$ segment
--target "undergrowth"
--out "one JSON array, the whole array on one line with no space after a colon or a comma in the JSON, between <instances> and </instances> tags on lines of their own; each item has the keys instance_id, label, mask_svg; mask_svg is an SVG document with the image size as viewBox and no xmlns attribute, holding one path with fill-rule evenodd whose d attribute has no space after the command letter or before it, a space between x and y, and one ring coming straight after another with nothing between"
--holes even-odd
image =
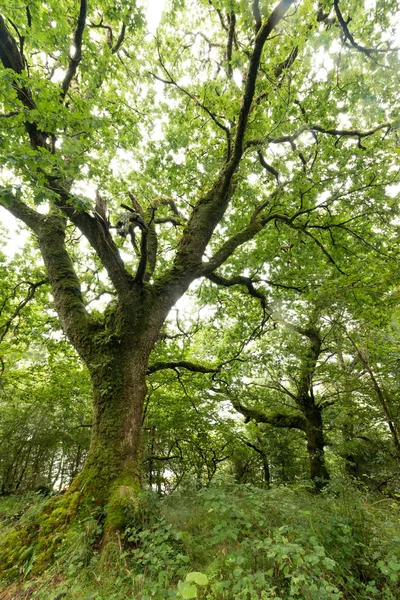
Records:
<instances>
[{"instance_id":1,"label":"undergrowth","mask_svg":"<svg viewBox=\"0 0 400 600\"><path fill-rule=\"evenodd\" d=\"M194 598L213 600L301 599L308 600L395 600L400 597L400 503L392 499L368 495L350 487L332 487L318 496L301 487L277 487L268 491L247 485L238 485L226 478L220 478L207 489L182 491L160 500L151 494L143 494L142 522L137 519L104 550L101 546L102 524L101 515L94 513L76 522L70 527L52 564L40 577L34 577L32 555L28 551L17 584L3 584L0 600L36 599L49 600L156 600ZM0 524L3 535L14 527L26 528L41 506L41 499L0 499Z\"/></svg>"}]
</instances>

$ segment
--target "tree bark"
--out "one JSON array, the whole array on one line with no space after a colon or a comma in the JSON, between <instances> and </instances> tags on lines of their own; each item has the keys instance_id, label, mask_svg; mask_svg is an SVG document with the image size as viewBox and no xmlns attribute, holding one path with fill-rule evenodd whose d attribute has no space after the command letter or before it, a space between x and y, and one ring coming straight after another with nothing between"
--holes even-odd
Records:
<instances>
[{"instance_id":1,"label":"tree bark","mask_svg":"<svg viewBox=\"0 0 400 600\"><path fill-rule=\"evenodd\" d=\"M310 472L310 476L317 489L322 489L329 479L329 474L325 464L325 456L324 452L325 442L323 432L323 425L321 409L313 404L306 412L306 427L307 449L309 461Z\"/></svg>"},{"instance_id":2,"label":"tree bark","mask_svg":"<svg viewBox=\"0 0 400 600\"><path fill-rule=\"evenodd\" d=\"M141 480L141 437L143 406L146 394L146 377L147 361L137 356L137 352L117 353L113 356L103 358L104 362L91 368L93 391L93 405L94 411L91 441L88 455L80 477L93 490L100 500L106 500L111 487L117 482L130 481L138 490Z\"/></svg>"}]
</instances>

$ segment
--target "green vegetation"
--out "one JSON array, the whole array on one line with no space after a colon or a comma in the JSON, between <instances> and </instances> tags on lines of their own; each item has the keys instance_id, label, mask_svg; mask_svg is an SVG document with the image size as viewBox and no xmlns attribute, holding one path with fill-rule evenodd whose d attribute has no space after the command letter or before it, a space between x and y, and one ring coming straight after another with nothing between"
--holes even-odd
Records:
<instances>
[{"instance_id":1,"label":"green vegetation","mask_svg":"<svg viewBox=\"0 0 400 600\"><path fill-rule=\"evenodd\" d=\"M399 597L400 400L399 157L399 6L394 0L145 0L2 0L0 11L0 533L0 597L95 600L165 598L217 600L279 598L313 600L394 599Z\"/></svg>"},{"instance_id":2,"label":"green vegetation","mask_svg":"<svg viewBox=\"0 0 400 600\"><path fill-rule=\"evenodd\" d=\"M235 598L246 600L270 598L320 600L358 599L397 599L400 591L399 502L363 492L341 482L332 483L323 495L314 495L300 486L277 487L268 491L249 485L240 485L226 477L216 478L209 488L178 491L161 500L147 493L141 500L140 519L128 509L125 533L107 548L107 553L101 552L101 526L96 512L76 520L64 539L52 565L38 578L31 579L38 556L29 548L25 550L18 587L9 586L4 598L80 599L103 600L185 598L220 600ZM27 527L40 509L32 495L25 500L29 506L18 519L18 526ZM0 505L3 523L8 527L13 522L12 513L21 507L3 499Z\"/></svg>"}]
</instances>

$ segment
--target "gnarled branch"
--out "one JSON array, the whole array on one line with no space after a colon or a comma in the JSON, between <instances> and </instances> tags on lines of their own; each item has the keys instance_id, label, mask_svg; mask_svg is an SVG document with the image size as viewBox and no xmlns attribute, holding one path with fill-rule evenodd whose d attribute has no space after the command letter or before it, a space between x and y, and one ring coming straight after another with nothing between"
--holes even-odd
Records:
<instances>
[{"instance_id":1,"label":"gnarled branch","mask_svg":"<svg viewBox=\"0 0 400 600\"><path fill-rule=\"evenodd\" d=\"M369 58L371 58L371 55L377 53L386 53L392 51L398 51L398 49L381 49L367 48L361 45L355 41L354 37L350 31L346 22L339 8L339 0L334 0L333 4L337 18L341 27L344 37L350 44L352 46L360 52L367 56Z\"/></svg>"},{"instance_id":2,"label":"gnarled branch","mask_svg":"<svg viewBox=\"0 0 400 600\"><path fill-rule=\"evenodd\" d=\"M253 420L256 422L269 424L275 427L284 428L291 428L298 429L302 431L306 431L306 419L300 415L292 415L280 413L265 413L254 408L245 407L238 400L230 398L231 403L235 409L246 417L246 420Z\"/></svg>"}]
</instances>

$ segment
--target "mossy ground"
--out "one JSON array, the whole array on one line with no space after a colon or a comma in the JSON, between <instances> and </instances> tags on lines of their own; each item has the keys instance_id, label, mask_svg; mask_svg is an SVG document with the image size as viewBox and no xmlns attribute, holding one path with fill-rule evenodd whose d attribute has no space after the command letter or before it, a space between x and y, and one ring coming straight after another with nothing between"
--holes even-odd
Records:
<instances>
[{"instance_id":1,"label":"mossy ground","mask_svg":"<svg viewBox=\"0 0 400 600\"><path fill-rule=\"evenodd\" d=\"M217 480L206 490L188 490L160 500L151 494L142 495L140 502L124 489L118 491L124 509L116 514L123 518L124 530L115 529L115 522L106 526L107 518L97 507L77 513L64 530L62 541L54 550L51 562L39 573L28 549L24 562L20 560L17 582L4 580L0 592L0 600L23 600L27 598L47 600L159 600L183 598L182 583L189 572L200 572L206 576L207 586L191 584L199 599L216 600L253 600L271 598L309 600L393 600L400 598L400 505L396 500L370 495L348 487L330 485L322 495L317 496L300 487L279 487L268 491L250 486L240 486L228 480ZM16 531L20 544L17 555L20 559L23 537L21 532L28 530L39 514L43 516L51 505L30 497L30 508L12 519L11 499L0 501L0 515L7 513L2 522L3 539ZM59 506L47 515L63 526L65 515ZM104 544L104 530L113 531ZM51 524L43 517L45 526Z\"/></svg>"}]
</instances>

